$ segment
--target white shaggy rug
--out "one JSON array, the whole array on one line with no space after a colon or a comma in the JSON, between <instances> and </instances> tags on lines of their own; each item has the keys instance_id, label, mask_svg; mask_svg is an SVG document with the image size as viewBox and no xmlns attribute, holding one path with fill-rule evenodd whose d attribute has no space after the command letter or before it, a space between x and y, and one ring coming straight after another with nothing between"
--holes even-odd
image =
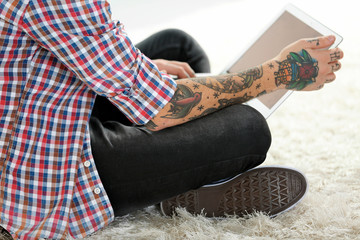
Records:
<instances>
[{"instance_id":1,"label":"white shaggy rug","mask_svg":"<svg viewBox=\"0 0 360 240\"><path fill-rule=\"evenodd\" d=\"M355 1L328 1L294 0L293 3L344 36L344 42L340 45L345 52L342 70L338 73L336 81L318 92L295 93L270 117L268 122L272 131L273 141L265 165L278 164L297 168L304 172L308 179L309 189L307 196L298 206L289 212L272 219L260 214L247 219L231 218L219 220L190 215L184 211L180 211L180 215L174 218L164 217L153 207L144 210L116 220L108 227L86 239L191 239L195 240L210 239L228 240L241 239L360 239L360 70L360 34L356 28L360 21L360 17L355 6ZM162 0L144 1L123 1L113 0L114 16L124 21L129 33L137 41L157 30L168 27L177 27L185 30L196 37L209 54L214 73L220 71L268 23L285 4L285 1L272 1L228 0L220 1L206 0L194 1L186 0L174 2ZM146 23L139 17L142 12L147 19ZM175 4L176 12L169 5ZM136 14L129 11L136 8ZM152 8L151 12L145 11Z\"/></svg>"},{"instance_id":2,"label":"white shaggy rug","mask_svg":"<svg viewBox=\"0 0 360 240\"><path fill-rule=\"evenodd\" d=\"M249 219L231 218L219 220L190 215L184 211L180 211L178 217L171 218L162 216L154 207L117 219L110 226L85 239L92 240L116 239L153 240L206 240L211 239L222 240L295 239L360 239L360 75L360 34L357 26L360 22L360 16L355 0L338 1L334 0L292 0L291 2L344 36L344 41L341 46L345 53L342 70L337 74L337 80L320 91L294 94L270 117L268 122L272 131L273 141L265 165L283 165L298 168L308 177L309 191L304 200L292 210L273 219L260 214L254 216ZM277 14L287 1L283 0L262 1L258 0L185 0L177 1L155 0L138 0L134 1L112 0L114 17L124 21L130 35L136 42L158 30L171 27L176 27L185 30L195 37L209 54L214 74L218 72L246 46Z\"/></svg>"},{"instance_id":3,"label":"white shaggy rug","mask_svg":"<svg viewBox=\"0 0 360 240\"><path fill-rule=\"evenodd\" d=\"M190 215L184 211L180 211L180 215L174 218L164 217L153 207L144 210L116 220L108 227L86 239L192 239L196 240L207 239L231 240L236 239L360 239L360 72L360 33L355 27L360 21L355 5L355 1L294 1L293 3L344 36L344 41L340 46L345 52L342 69L337 75L337 80L320 91L294 94L270 117L268 122L272 131L273 141L265 165L279 164L297 168L304 172L309 181L309 192L303 201L295 208L289 212L272 219L260 214L247 219L231 218L219 220ZM285 1L270 1L272 5L264 1L237 1L233 0L219 1L196 1L196 9L188 7L195 1L186 0L174 3L179 11L173 12L167 1L162 0L129 2L113 0L114 15L125 22L129 33L137 41L157 30L169 27L177 27L185 30L197 38L208 53L215 73L223 69L230 60L267 24L262 21L271 20L284 5ZM136 19L142 12L146 18L157 15L157 18L141 23L142 19ZM129 10L137 8L136 18ZM261 4L266 4L262 9L257 9ZM154 9L150 12L145 12L149 7ZM210 32L218 35L209 37ZM234 22L239 25L235 30Z\"/></svg>"},{"instance_id":4,"label":"white shaggy rug","mask_svg":"<svg viewBox=\"0 0 360 240\"><path fill-rule=\"evenodd\" d=\"M273 141L265 165L283 165L298 168L308 177L309 190L304 200L292 210L273 219L260 214L254 216L249 219L231 218L219 220L190 215L181 210L179 216L174 218L164 217L153 207L115 220L110 226L85 239L91 240L100 239L169 240L186 239L197 240L214 239L218 240L283 239L360 239L360 76L360 34L358 28L360 17L355 0L338 1L332 0L292 0L293 3L314 17L343 35L344 41L341 46L345 53L342 70L337 74L337 80L320 91L294 94L270 117L268 122L272 131ZM135 42L160 29L171 27L181 28L193 35L208 52L214 73L218 72L246 46L277 14L287 1L283 0L264 1L258 0L187 0L177 1L155 0L150 1L144 0L129 1L121 0L112 0L114 17L124 21L128 31Z\"/></svg>"}]
</instances>

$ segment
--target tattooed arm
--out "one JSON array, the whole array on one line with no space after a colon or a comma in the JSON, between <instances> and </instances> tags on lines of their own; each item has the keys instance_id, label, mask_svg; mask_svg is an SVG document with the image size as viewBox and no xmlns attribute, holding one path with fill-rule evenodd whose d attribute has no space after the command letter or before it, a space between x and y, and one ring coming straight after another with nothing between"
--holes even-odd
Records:
<instances>
[{"instance_id":1,"label":"tattooed arm","mask_svg":"<svg viewBox=\"0 0 360 240\"><path fill-rule=\"evenodd\" d=\"M283 49L277 57L251 69L242 72L211 77L181 79L177 81L178 87L172 99L146 126L151 130L160 130L164 128L184 123L203 116L233 104L243 103L262 94L266 94L279 89L308 90L313 90L320 89L325 83L333 81L335 77L334 71L340 70L340 63L338 60L342 58L343 54L340 49L324 50L333 44L335 39L330 37L322 37L314 39L306 39L300 40Z\"/></svg>"},{"instance_id":2,"label":"tattooed arm","mask_svg":"<svg viewBox=\"0 0 360 240\"><path fill-rule=\"evenodd\" d=\"M273 70L265 64L240 73L200 78L181 79L177 81L177 89L172 99L146 126L152 130L159 130L166 127L181 124L208 114L235 103L241 103L277 88L274 81L273 74Z\"/></svg>"}]
</instances>

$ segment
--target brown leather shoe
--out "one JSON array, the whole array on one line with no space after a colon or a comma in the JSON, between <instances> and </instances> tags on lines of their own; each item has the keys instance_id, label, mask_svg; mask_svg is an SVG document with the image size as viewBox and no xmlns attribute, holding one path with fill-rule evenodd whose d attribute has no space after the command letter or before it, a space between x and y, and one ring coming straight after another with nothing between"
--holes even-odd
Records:
<instances>
[{"instance_id":1,"label":"brown leather shoe","mask_svg":"<svg viewBox=\"0 0 360 240\"><path fill-rule=\"evenodd\" d=\"M245 216L254 212L262 212L272 217L290 209L296 205L305 195L307 191L307 182L305 176L298 171L294 169L276 166L267 166L263 167L255 168L236 176L229 180L216 184L206 185L198 189L187 192L166 200L160 203L160 207L163 214L168 215L172 215L177 207L185 208L189 212L195 214L199 214L203 211L208 217L221 217L227 215Z\"/></svg>"}]
</instances>

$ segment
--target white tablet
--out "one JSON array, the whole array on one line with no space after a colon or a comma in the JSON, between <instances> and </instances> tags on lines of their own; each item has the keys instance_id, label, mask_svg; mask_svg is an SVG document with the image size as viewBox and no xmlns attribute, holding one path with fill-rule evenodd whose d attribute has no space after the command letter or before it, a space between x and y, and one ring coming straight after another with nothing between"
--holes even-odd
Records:
<instances>
[{"instance_id":1,"label":"white tablet","mask_svg":"<svg viewBox=\"0 0 360 240\"><path fill-rule=\"evenodd\" d=\"M238 72L258 65L274 57L286 46L302 38L310 38L327 35L336 35L336 42L330 47L332 48L337 46L342 41L342 37L297 8L293 5L287 5L281 12L277 18L263 31L254 43L247 47L245 51L221 73L229 73ZM293 91L287 90L279 90L272 93L261 96L257 98L253 99L246 103L261 112L265 118L269 117L285 100Z\"/></svg>"}]
</instances>

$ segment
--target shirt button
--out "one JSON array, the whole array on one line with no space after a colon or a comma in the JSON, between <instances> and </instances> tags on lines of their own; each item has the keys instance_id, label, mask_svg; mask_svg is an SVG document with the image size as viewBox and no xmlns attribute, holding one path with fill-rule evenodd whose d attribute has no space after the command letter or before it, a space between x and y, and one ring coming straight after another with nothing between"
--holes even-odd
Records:
<instances>
[{"instance_id":1,"label":"shirt button","mask_svg":"<svg viewBox=\"0 0 360 240\"><path fill-rule=\"evenodd\" d=\"M95 194L100 194L101 191L100 188L95 188L94 191Z\"/></svg>"},{"instance_id":2,"label":"shirt button","mask_svg":"<svg viewBox=\"0 0 360 240\"><path fill-rule=\"evenodd\" d=\"M84 162L84 166L88 168L88 166L89 168L91 164L89 160L88 160Z\"/></svg>"}]
</instances>

